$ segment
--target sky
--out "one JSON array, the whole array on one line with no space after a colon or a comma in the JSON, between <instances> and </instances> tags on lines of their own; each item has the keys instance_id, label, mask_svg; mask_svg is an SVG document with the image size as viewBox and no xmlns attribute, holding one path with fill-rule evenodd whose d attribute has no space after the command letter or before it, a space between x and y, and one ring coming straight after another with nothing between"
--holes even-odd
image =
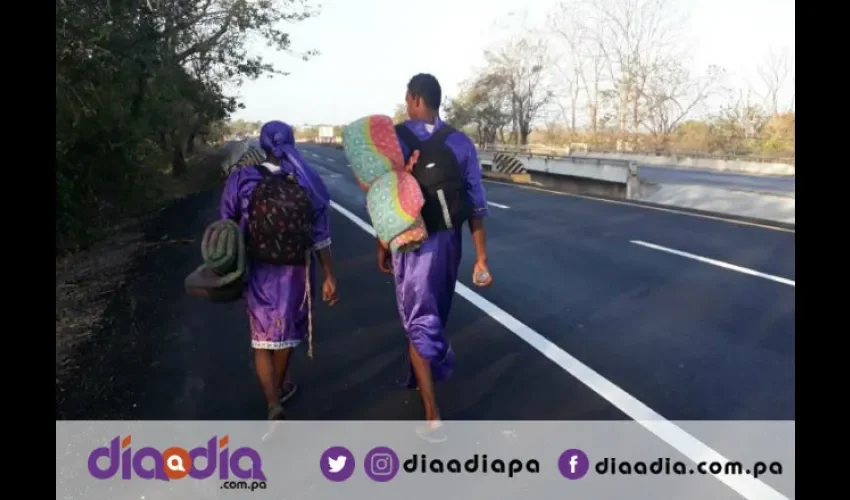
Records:
<instances>
[{"instance_id":1,"label":"sky","mask_svg":"<svg viewBox=\"0 0 850 500\"><path fill-rule=\"evenodd\" d=\"M246 107L235 114L233 118L264 121L278 119L293 124L343 124L369 114L392 114L396 105L403 102L407 81L418 72L433 73L440 81L445 99L458 93L464 81L470 79L483 64L483 53L525 30L544 28L546 15L557 6L559 0L536 0L527 3L505 0L323 0L318 17L292 25L290 31L294 50L318 49L322 54L308 61L256 44L250 49L291 74L248 82L236 92ZM731 76L731 84L742 87L759 81L754 69L769 49L788 48L793 62L795 39L795 0L670 0L689 15L683 30L690 39L690 65L696 72L712 64L723 66Z\"/></svg>"}]
</instances>

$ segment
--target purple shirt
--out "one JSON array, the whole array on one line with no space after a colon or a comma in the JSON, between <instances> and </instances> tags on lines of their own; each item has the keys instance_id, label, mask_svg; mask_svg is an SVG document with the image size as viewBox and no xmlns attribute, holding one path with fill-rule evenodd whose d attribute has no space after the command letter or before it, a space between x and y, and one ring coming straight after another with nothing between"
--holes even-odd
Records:
<instances>
[{"instance_id":1,"label":"purple shirt","mask_svg":"<svg viewBox=\"0 0 850 500\"><path fill-rule=\"evenodd\" d=\"M243 294L252 332L252 344L255 348L278 349L295 346L305 337L309 327L309 307L304 305L307 283L307 269L303 266L279 265L261 262L251 262L248 281ZM247 226L250 194L263 177L256 167L248 166L234 170L228 178L220 203L220 217L238 221L243 232ZM320 180L306 163L301 167L311 171L301 171L288 162L281 162L281 170L294 175L299 184L307 190L313 202L313 222L312 235L315 249L327 248L331 243L329 217L329 205L319 191L326 191L325 185L316 185ZM316 267L311 263L309 271L312 285L315 281ZM266 164L276 175L281 175L275 166Z\"/></svg>"},{"instance_id":2,"label":"purple shirt","mask_svg":"<svg viewBox=\"0 0 850 500\"><path fill-rule=\"evenodd\" d=\"M457 131L447 135L446 144L456 157L466 183L466 190L473 207L473 216L483 217L489 215L489 211L486 198L486 192L482 183L482 171L478 159L476 147L472 140L463 132ZM445 123L438 117L433 125L420 120L409 120L403 123L408 128L422 141L426 140ZM399 138L405 161L409 160L411 153L406 144Z\"/></svg>"},{"instance_id":3,"label":"purple shirt","mask_svg":"<svg viewBox=\"0 0 850 500\"><path fill-rule=\"evenodd\" d=\"M403 325L411 344L423 358L429 361L433 378L437 381L447 379L454 369L455 355L445 334L445 328L455 289L462 251L461 227L456 227L451 230L441 231L430 235L420 248L412 252L392 254L397 306ZM446 144L455 155L465 180L466 191L474 209L473 216L487 216L489 212L475 145L465 133L457 131L447 135ZM445 123L438 118L433 126L423 121L410 120L404 123L421 141L426 140ZM407 377L401 383L410 388L416 388L416 380L407 359ZM405 161L409 159L411 152L400 139Z\"/></svg>"},{"instance_id":4,"label":"purple shirt","mask_svg":"<svg viewBox=\"0 0 850 500\"><path fill-rule=\"evenodd\" d=\"M251 193L262 178L261 174L257 168L253 166L238 168L228 178L220 205L220 215L222 219L229 218L237 221L244 232L247 225L248 213L247 209ZM287 174L293 174L299 184L307 190L314 204L313 211L313 219L312 236L316 250L330 246L331 240L329 218L329 206L325 204L319 204L312 192L311 185L302 178L290 163L282 161L280 169ZM275 175L279 175L278 167L270 164L265 164ZM311 168L305 164L304 168ZM315 177L321 182L317 174Z\"/></svg>"}]
</instances>

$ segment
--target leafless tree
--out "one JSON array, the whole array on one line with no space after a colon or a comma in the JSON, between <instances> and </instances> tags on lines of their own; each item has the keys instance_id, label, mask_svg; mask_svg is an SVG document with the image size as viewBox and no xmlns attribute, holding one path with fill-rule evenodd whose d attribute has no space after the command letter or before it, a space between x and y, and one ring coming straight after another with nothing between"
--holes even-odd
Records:
<instances>
[{"instance_id":1,"label":"leafless tree","mask_svg":"<svg viewBox=\"0 0 850 500\"><path fill-rule=\"evenodd\" d=\"M752 143L757 139L769 118L760 102L760 97L750 90L729 90L725 97L725 101L720 112L714 121L714 127L723 140L723 149L730 152L747 150Z\"/></svg>"},{"instance_id":2,"label":"leafless tree","mask_svg":"<svg viewBox=\"0 0 850 500\"><path fill-rule=\"evenodd\" d=\"M757 67L757 71L760 81L760 89L759 94L763 101L763 104L767 112L773 115L779 114L781 110L780 102L781 96L791 71L791 65L789 59L789 51L787 47L779 49L770 48L764 56L762 60ZM793 96L792 98L790 107L793 108Z\"/></svg>"},{"instance_id":3,"label":"leafless tree","mask_svg":"<svg viewBox=\"0 0 850 500\"><path fill-rule=\"evenodd\" d=\"M477 125L479 136L504 140L503 131L512 130L512 139L521 144L528 143L532 122L545 127L539 131L550 141L568 142L587 123L593 145L637 150L646 145L675 149L677 142L697 129L701 131L701 147L709 151L737 151L742 154L788 147L774 139L777 120L771 118L766 110L793 111L795 105L793 55L790 62L784 52L767 59L759 71L766 92L745 92L723 88L725 70L712 65L704 72L692 70L685 14L675 0L564 0L548 15L545 27L546 44L537 40L537 35L525 25L525 17L514 15L510 22L522 17L518 36L516 23L511 26L510 42L486 54L487 65L478 71L476 80L451 109L464 123ZM707 113L709 104L714 105L720 96L722 109Z\"/></svg>"},{"instance_id":4,"label":"leafless tree","mask_svg":"<svg viewBox=\"0 0 850 500\"><path fill-rule=\"evenodd\" d=\"M531 126L541 109L551 101L552 93L547 87L544 69L548 67L549 57L546 43L542 40L531 40L525 36L517 40L509 42L498 50L486 53L487 67L483 73L482 79L491 87L499 87L505 90L510 100L511 118L515 138L519 144L525 145L531 132Z\"/></svg>"},{"instance_id":5,"label":"leafless tree","mask_svg":"<svg viewBox=\"0 0 850 500\"><path fill-rule=\"evenodd\" d=\"M558 90L553 90L553 100L559 110L563 121L568 125L570 132L575 133L577 126L577 113L579 105L579 99L583 89L580 76L581 70L575 63L555 63L553 67L557 76L557 82L553 87Z\"/></svg>"},{"instance_id":6,"label":"leafless tree","mask_svg":"<svg viewBox=\"0 0 850 500\"><path fill-rule=\"evenodd\" d=\"M408 119L407 109L407 105L404 103L400 103L395 106L393 114L393 119L394 123L401 123Z\"/></svg>"},{"instance_id":7,"label":"leafless tree","mask_svg":"<svg viewBox=\"0 0 850 500\"><path fill-rule=\"evenodd\" d=\"M795 75L792 79L792 93L790 107L790 112L795 112L795 108L796 88L796 78Z\"/></svg>"},{"instance_id":8,"label":"leafless tree","mask_svg":"<svg viewBox=\"0 0 850 500\"><path fill-rule=\"evenodd\" d=\"M704 104L709 97L720 90L718 86L725 72L722 68L714 66L709 68L705 76L694 79L681 61L670 61L666 67L656 69L646 83L640 100L644 106L640 122L652 135L657 147L667 147L670 136L681 123Z\"/></svg>"},{"instance_id":9,"label":"leafless tree","mask_svg":"<svg viewBox=\"0 0 850 500\"><path fill-rule=\"evenodd\" d=\"M565 59L564 67L569 69L561 69L561 65L557 66L559 72L571 72L573 77L578 80L580 90L585 95L591 129L595 138L598 132L600 105L603 90L602 86L603 56L593 38L595 20L591 15L590 3L585 0L571 0L560 3L556 10L548 16L547 27L564 45L569 54ZM574 111L577 104L572 98L579 94L573 94L577 89L571 88L570 98Z\"/></svg>"},{"instance_id":10,"label":"leafless tree","mask_svg":"<svg viewBox=\"0 0 850 500\"><path fill-rule=\"evenodd\" d=\"M618 111L621 133L636 132L641 122L641 97L646 94L647 85L656 78L656 74L670 67L671 62L683 60L686 46L682 42L680 27L684 25L685 17L677 11L670 0L587 0L588 15L587 36L604 57L604 68L618 96Z\"/></svg>"}]
</instances>

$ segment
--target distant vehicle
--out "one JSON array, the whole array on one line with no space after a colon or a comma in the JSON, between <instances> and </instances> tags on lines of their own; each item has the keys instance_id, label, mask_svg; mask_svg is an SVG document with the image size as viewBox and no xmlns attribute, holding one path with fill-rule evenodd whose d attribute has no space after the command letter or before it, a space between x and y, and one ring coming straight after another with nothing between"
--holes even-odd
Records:
<instances>
[{"instance_id":1,"label":"distant vehicle","mask_svg":"<svg viewBox=\"0 0 850 500\"><path fill-rule=\"evenodd\" d=\"M334 130L332 126L320 126L318 129L318 135L317 142L322 143L334 143Z\"/></svg>"}]
</instances>

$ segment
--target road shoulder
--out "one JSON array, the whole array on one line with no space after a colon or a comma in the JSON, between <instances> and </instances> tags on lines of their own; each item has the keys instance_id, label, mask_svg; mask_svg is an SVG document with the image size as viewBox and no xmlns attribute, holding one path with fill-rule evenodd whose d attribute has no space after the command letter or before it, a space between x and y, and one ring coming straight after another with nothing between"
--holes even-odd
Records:
<instances>
[{"instance_id":1,"label":"road shoulder","mask_svg":"<svg viewBox=\"0 0 850 500\"><path fill-rule=\"evenodd\" d=\"M169 209L194 197L209 186L220 155L208 150L198 153L190 162L190 176L174 184L166 194L161 207L144 215L125 220L122 224L107 229L103 238L90 248L56 258L56 419L78 418L82 415L100 419L120 415L126 386L124 366L114 360L134 362L141 340L136 338L135 313L139 302L132 292L140 278L139 265L149 254L164 246L185 243L157 234L155 228L173 212Z\"/></svg>"}]
</instances>

